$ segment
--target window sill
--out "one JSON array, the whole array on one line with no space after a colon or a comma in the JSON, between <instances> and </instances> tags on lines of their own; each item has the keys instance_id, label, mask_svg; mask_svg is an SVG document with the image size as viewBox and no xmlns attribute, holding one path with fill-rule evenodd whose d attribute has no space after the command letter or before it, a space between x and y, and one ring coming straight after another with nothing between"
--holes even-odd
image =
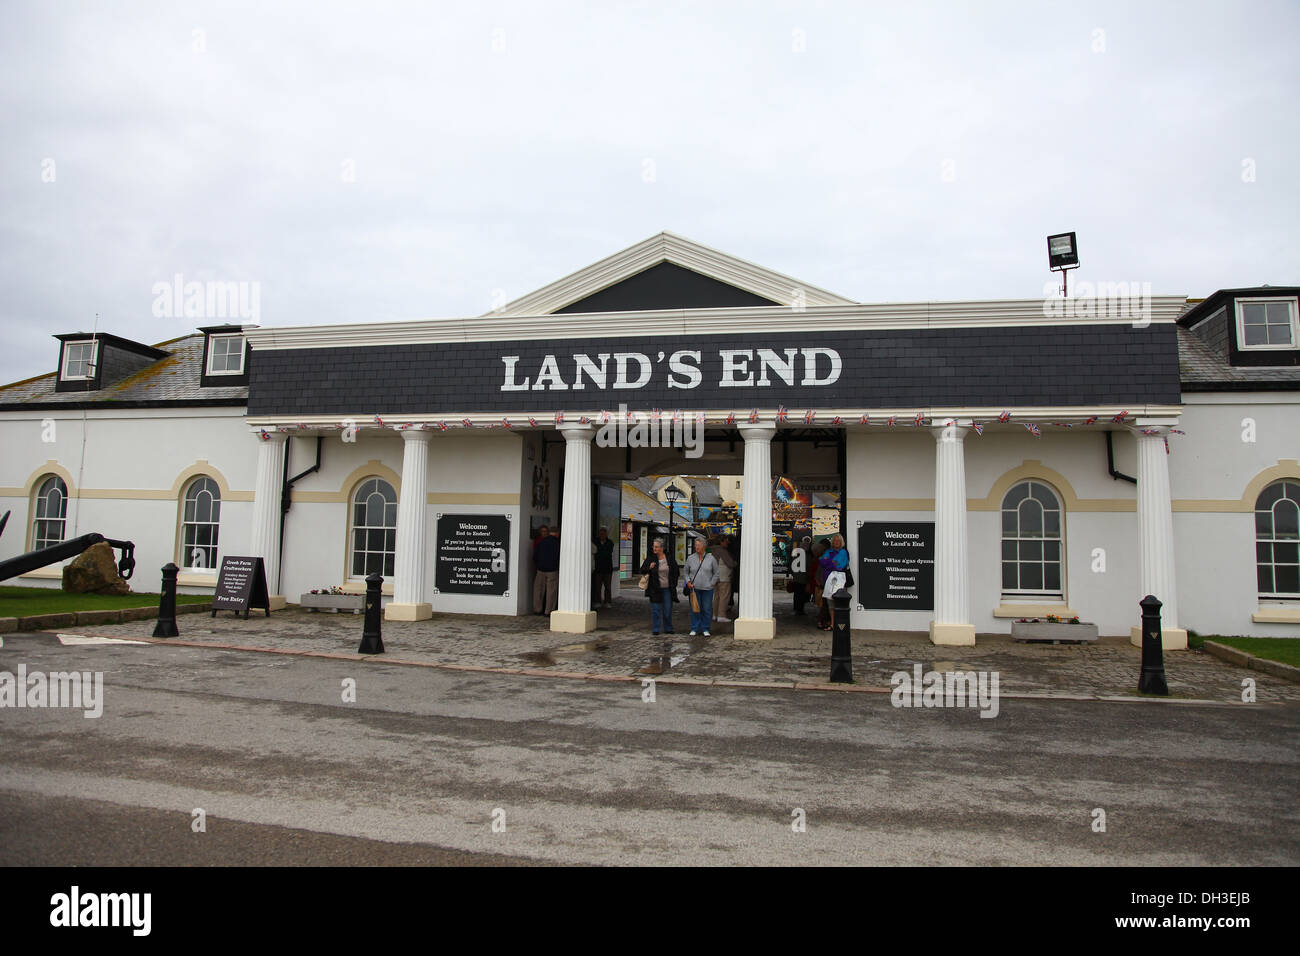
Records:
<instances>
[{"instance_id":1,"label":"window sill","mask_svg":"<svg viewBox=\"0 0 1300 956\"><path fill-rule=\"evenodd\" d=\"M347 581L340 586L345 593L350 594L364 594L368 588L364 581ZM381 591L382 595L391 596L394 594L394 587L390 580L385 580L381 587Z\"/></svg>"},{"instance_id":2,"label":"window sill","mask_svg":"<svg viewBox=\"0 0 1300 956\"><path fill-rule=\"evenodd\" d=\"M20 575L20 579L57 579L61 580L62 576L63 565L53 568L48 567L42 568Z\"/></svg>"},{"instance_id":3,"label":"window sill","mask_svg":"<svg viewBox=\"0 0 1300 956\"><path fill-rule=\"evenodd\" d=\"M1004 602L993 610L993 618L1012 619L1042 617L1053 615L1068 620L1079 616L1075 611L1063 603L1033 603L1017 604Z\"/></svg>"},{"instance_id":4,"label":"window sill","mask_svg":"<svg viewBox=\"0 0 1300 956\"><path fill-rule=\"evenodd\" d=\"M177 580L177 584L181 586L204 587L208 587L215 588L217 581L217 574L213 573L203 573L188 571L183 571L178 574Z\"/></svg>"},{"instance_id":5,"label":"window sill","mask_svg":"<svg viewBox=\"0 0 1300 956\"><path fill-rule=\"evenodd\" d=\"M1258 612L1252 614L1252 622L1257 623L1289 623L1300 624L1300 606L1282 606L1261 606Z\"/></svg>"}]
</instances>

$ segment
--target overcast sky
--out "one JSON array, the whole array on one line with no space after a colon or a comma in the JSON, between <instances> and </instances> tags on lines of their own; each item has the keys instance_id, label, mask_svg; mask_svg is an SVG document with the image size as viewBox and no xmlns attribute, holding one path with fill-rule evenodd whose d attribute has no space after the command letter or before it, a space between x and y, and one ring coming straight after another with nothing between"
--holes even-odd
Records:
<instances>
[{"instance_id":1,"label":"overcast sky","mask_svg":"<svg viewBox=\"0 0 1300 956\"><path fill-rule=\"evenodd\" d=\"M1202 296L1225 286L1300 284L1296 218L1300 208L1300 3L1040 3L662 2L636 3L4 3L0 39L0 382L54 370L58 333L99 329L153 344L209 322L153 315L155 282L217 280L259 282L261 323L268 326L483 314L498 293L511 300L665 228L863 302L1039 297L1047 280L1045 235L1077 230L1082 261L1077 280L1151 282L1153 292Z\"/></svg>"}]
</instances>

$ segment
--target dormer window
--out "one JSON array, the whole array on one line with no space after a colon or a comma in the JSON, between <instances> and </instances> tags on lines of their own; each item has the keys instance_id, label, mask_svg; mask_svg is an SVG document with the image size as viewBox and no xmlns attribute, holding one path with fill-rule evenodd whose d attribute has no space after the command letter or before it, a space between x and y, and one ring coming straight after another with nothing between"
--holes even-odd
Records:
<instances>
[{"instance_id":1,"label":"dormer window","mask_svg":"<svg viewBox=\"0 0 1300 956\"><path fill-rule=\"evenodd\" d=\"M1292 350L1300 348L1300 328L1297 324L1297 298L1249 298L1237 300L1237 322L1239 347L1244 350Z\"/></svg>"},{"instance_id":2,"label":"dormer window","mask_svg":"<svg viewBox=\"0 0 1300 956\"><path fill-rule=\"evenodd\" d=\"M244 375L245 340L242 335L211 335L208 344L208 363L206 371L208 375Z\"/></svg>"},{"instance_id":3,"label":"dormer window","mask_svg":"<svg viewBox=\"0 0 1300 956\"><path fill-rule=\"evenodd\" d=\"M61 377L62 381L86 381L94 378L97 343L93 341L84 342L65 342L64 347L64 357Z\"/></svg>"}]
</instances>

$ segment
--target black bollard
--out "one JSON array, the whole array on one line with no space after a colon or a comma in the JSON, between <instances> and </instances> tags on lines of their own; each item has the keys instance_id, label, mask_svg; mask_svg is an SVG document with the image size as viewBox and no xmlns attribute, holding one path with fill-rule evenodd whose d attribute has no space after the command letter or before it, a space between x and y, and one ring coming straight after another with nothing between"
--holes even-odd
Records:
<instances>
[{"instance_id":1,"label":"black bollard","mask_svg":"<svg viewBox=\"0 0 1300 956\"><path fill-rule=\"evenodd\" d=\"M1151 595L1147 595L1140 603L1142 610L1142 627L1141 668L1139 686L1139 692L1168 696L1169 692L1164 668L1161 617L1160 610L1163 603Z\"/></svg>"},{"instance_id":2,"label":"black bollard","mask_svg":"<svg viewBox=\"0 0 1300 956\"><path fill-rule=\"evenodd\" d=\"M180 636L176 621L176 594L178 566L170 562L162 567L162 584L158 618L152 637L171 637Z\"/></svg>"},{"instance_id":3,"label":"black bollard","mask_svg":"<svg viewBox=\"0 0 1300 956\"><path fill-rule=\"evenodd\" d=\"M832 595L834 611L834 619L830 683L853 683L852 670L850 621L851 617L850 607L851 595L846 589L841 588Z\"/></svg>"},{"instance_id":4,"label":"black bollard","mask_svg":"<svg viewBox=\"0 0 1300 956\"><path fill-rule=\"evenodd\" d=\"M363 635L358 654L380 654L385 652L381 634L381 590L383 578L376 572L366 577L365 613Z\"/></svg>"}]
</instances>

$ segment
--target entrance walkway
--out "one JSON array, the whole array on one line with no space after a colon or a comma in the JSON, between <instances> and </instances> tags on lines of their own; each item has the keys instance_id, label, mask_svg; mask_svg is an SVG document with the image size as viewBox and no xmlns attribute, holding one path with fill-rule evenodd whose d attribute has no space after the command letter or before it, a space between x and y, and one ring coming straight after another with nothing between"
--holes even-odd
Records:
<instances>
[{"instance_id":1,"label":"entrance walkway","mask_svg":"<svg viewBox=\"0 0 1300 956\"><path fill-rule=\"evenodd\" d=\"M600 609L598 629L570 640L550 630L546 618L437 615L425 622L383 622L384 660L470 668L491 668L530 673L709 683L727 682L784 687L825 684L830 674L830 634L816 629L812 606L803 620L794 615L788 598L777 596L778 637L768 642L734 641L728 624L719 625L711 638L690 638L685 601L675 605L675 636L654 638L650 633L648 601L625 588L611 609ZM1121 636L1089 645L1023 645L999 635L981 635L977 647L934 646L925 633L854 631L853 668L857 689L889 688L891 674L920 663L924 669L998 671L1001 694L1097 697L1136 697L1141 652ZM318 652L353 658L361 638L363 619L360 615L315 613L289 608L262 619L190 614L179 619L181 641L284 652ZM1248 677L1256 680L1258 701L1300 703L1300 685L1234 666L1197 651L1166 652L1167 677L1172 696L1241 704L1241 681ZM74 629L78 634L146 638L152 633L153 621Z\"/></svg>"}]
</instances>

